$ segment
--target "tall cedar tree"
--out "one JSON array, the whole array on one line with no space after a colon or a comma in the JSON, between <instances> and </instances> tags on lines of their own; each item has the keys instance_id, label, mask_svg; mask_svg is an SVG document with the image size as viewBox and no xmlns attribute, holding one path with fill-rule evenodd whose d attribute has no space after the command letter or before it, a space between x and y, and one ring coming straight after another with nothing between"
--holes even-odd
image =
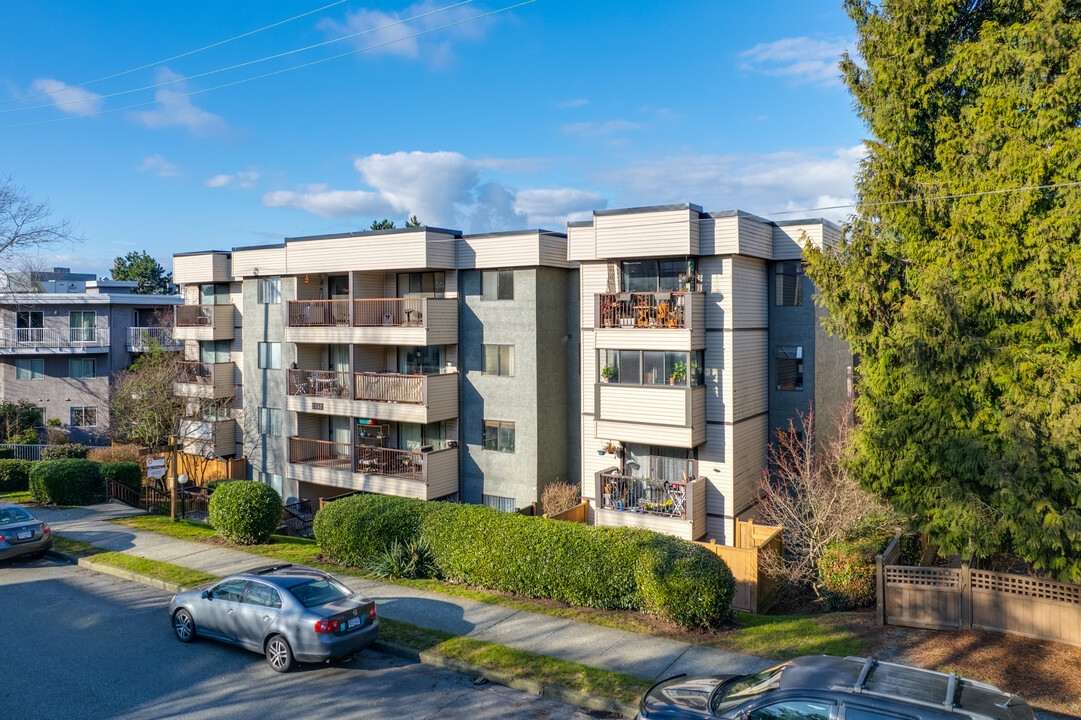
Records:
<instances>
[{"instance_id":1,"label":"tall cedar tree","mask_svg":"<svg viewBox=\"0 0 1081 720\"><path fill-rule=\"evenodd\" d=\"M857 182L859 205L849 233L838 251L811 251L809 271L832 318L830 324L860 356L858 427L852 468L864 484L904 513L914 515L943 550L978 558L1008 550L1063 579L1078 580L1081 572L1081 188L1072 187L894 204L889 202L1081 180L1081 2L1001 0L897 0L876 3L848 0L844 4L856 27L860 59L843 55L841 71L871 136Z\"/></svg>"}]
</instances>

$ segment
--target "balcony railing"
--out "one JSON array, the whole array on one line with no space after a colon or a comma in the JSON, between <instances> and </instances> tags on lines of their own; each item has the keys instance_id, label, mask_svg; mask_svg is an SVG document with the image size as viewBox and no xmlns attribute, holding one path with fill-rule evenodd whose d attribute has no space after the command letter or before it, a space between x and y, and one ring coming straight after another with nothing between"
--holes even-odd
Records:
<instances>
[{"instance_id":1,"label":"balcony railing","mask_svg":"<svg viewBox=\"0 0 1081 720\"><path fill-rule=\"evenodd\" d=\"M288 391L289 395L304 396L337 397L349 398L349 373L345 372L298 369L290 369L288 373Z\"/></svg>"},{"instance_id":2,"label":"balcony railing","mask_svg":"<svg viewBox=\"0 0 1081 720\"><path fill-rule=\"evenodd\" d=\"M175 307L175 323L176 327L213 327L215 314L217 306L213 305L180 305Z\"/></svg>"},{"instance_id":3,"label":"balcony railing","mask_svg":"<svg viewBox=\"0 0 1081 720\"><path fill-rule=\"evenodd\" d=\"M128 344L133 350L148 350L155 346L167 349L180 347L183 343L174 339L171 327L129 327Z\"/></svg>"},{"instance_id":4,"label":"balcony railing","mask_svg":"<svg viewBox=\"0 0 1081 720\"><path fill-rule=\"evenodd\" d=\"M351 471L353 467L353 445L348 443L341 443L294 437L289 437L289 463L295 463Z\"/></svg>"},{"instance_id":5,"label":"balcony railing","mask_svg":"<svg viewBox=\"0 0 1081 720\"><path fill-rule=\"evenodd\" d=\"M215 367L215 363L208 363L189 361L179 361L177 364L177 382L189 384L210 385L214 385Z\"/></svg>"},{"instance_id":6,"label":"balcony railing","mask_svg":"<svg viewBox=\"0 0 1081 720\"><path fill-rule=\"evenodd\" d=\"M598 328L665 328L680 329L686 327L686 292L658 292L636 293L598 293Z\"/></svg>"},{"instance_id":7,"label":"balcony railing","mask_svg":"<svg viewBox=\"0 0 1081 720\"><path fill-rule=\"evenodd\" d=\"M355 391L354 400L416 404L424 404L426 375L410 375L386 373L358 372L355 376Z\"/></svg>"},{"instance_id":8,"label":"balcony railing","mask_svg":"<svg viewBox=\"0 0 1081 720\"><path fill-rule=\"evenodd\" d=\"M356 446L356 472L370 474L394 477L409 480L424 481L424 465L427 453L422 452L365 446Z\"/></svg>"},{"instance_id":9,"label":"balcony railing","mask_svg":"<svg viewBox=\"0 0 1081 720\"><path fill-rule=\"evenodd\" d=\"M353 324L358 327L400 326L415 327L427 327L425 313L427 307L425 298L393 298L389 299L362 299L354 300L354 309Z\"/></svg>"},{"instance_id":10,"label":"balcony railing","mask_svg":"<svg viewBox=\"0 0 1081 720\"><path fill-rule=\"evenodd\" d=\"M0 328L0 348L12 349L17 348L70 348L109 347L109 329L92 327L90 328Z\"/></svg>"},{"instance_id":11,"label":"balcony railing","mask_svg":"<svg viewBox=\"0 0 1081 720\"><path fill-rule=\"evenodd\" d=\"M342 326L346 327L350 326L349 299L339 300L310 300L290 301L288 321L289 327L313 327Z\"/></svg>"},{"instance_id":12,"label":"balcony railing","mask_svg":"<svg viewBox=\"0 0 1081 720\"><path fill-rule=\"evenodd\" d=\"M672 482L635 478L621 474L615 467L599 474L599 486L598 504L601 508L654 515L678 519L686 519L688 510L691 506L690 483L682 481Z\"/></svg>"}]
</instances>

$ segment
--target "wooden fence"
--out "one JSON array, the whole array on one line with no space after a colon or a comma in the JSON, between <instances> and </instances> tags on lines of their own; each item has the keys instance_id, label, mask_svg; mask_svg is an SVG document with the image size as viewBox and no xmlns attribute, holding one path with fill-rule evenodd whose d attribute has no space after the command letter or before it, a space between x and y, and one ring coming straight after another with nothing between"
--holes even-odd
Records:
<instances>
[{"instance_id":1,"label":"wooden fence","mask_svg":"<svg viewBox=\"0 0 1081 720\"><path fill-rule=\"evenodd\" d=\"M1005 573L972 569L966 564L956 568L901 566L893 564L899 556L899 542L896 538L883 554L876 558L879 623L884 624L939 629L962 629L979 628L1081 646L1081 585L1071 584Z\"/></svg>"},{"instance_id":2,"label":"wooden fence","mask_svg":"<svg viewBox=\"0 0 1081 720\"><path fill-rule=\"evenodd\" d=\"M243 458L229 460L210 458L178 452L177 457L177 475L186 474L192 484L204 485L214 480L227 479L245 479L247 475L247 461ZM166 458L168 463L168 454Z\"/></svg>"},{"instance_id":3,"label":"wooden fence","mask_svg":"<svg viewBox=\"0 0 1081 720\"><path fill-rule=\"evenodd\" d=\"M732 608L746 612L763 613L780 588L779 580L767 572L765 565L769 556L783 554L783 527L755 525L753 521L735 521L735 546L718 545L713 539L708 543L696 543L713 552L724 560L732 573L736 585Z\"/></svg>"},{"instance_id":4,"label":"wooden fence","mask_svg":"<svg viewBox=\"0 0 1081 720\"><path fill-rule=\"evenodd\" d=\"M589 505L588 501L584 501L573 507L560 513L552 514L544 514L543 517L547 519L561 520L571 522L584 523L588 523L588 513Z\"/></svg>"}]
</instances>

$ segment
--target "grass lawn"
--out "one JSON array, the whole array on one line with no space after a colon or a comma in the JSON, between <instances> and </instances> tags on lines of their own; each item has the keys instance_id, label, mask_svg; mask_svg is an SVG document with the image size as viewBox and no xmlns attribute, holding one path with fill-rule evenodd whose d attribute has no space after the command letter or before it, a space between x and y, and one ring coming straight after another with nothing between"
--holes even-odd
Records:
<instances>
[{"instance_id":1,"label":"grass lawn","mask_svg":"<svg viewBox=\"0 0 1081 720\"><path fill-rule=\"evenodd\" d=\"M145 575L186 586L194 586L216 581L220 577L163 562L150 560L116 552L103 552L92 556L93 563L99 563L125 569Z\"/></svg>"},{"instance_id":2,"label":"grass lawn","mask_svg":"<svg viewBox=\"0 0 1081 720\"><path fill-rule=\"evenodd\" d=\"M0 501L5 501L11 503L29 503L33 502L32 494L28 491L14 491L8 492L0 493Z\"/></svg>"},{"instance_id":3,"label":"grass lawn","mask_svg":"<svg viewBox=\"0 0 1081 720\"><path fill-rule=\"evenodd\" d=\"M821 615L765 615L739 613L739 628L723 633L716 640L705 643L713 647L782 660L810 654L823 654L843 656L864 654L866 644L860 632L852 628L850 620L853 613L836 613Z\"/></svg>"},{"instance_id":4,"label":"grass lawn","mask_svg":"<svg viewBox=\"0 0 1081 720\"><path fill-rule=\"evenodd\" d=\"M53 535L53 550L76 557L80 557L98 554L105 551L87 542L78 541L55 533Z\"/></svg>"}]
</instances>

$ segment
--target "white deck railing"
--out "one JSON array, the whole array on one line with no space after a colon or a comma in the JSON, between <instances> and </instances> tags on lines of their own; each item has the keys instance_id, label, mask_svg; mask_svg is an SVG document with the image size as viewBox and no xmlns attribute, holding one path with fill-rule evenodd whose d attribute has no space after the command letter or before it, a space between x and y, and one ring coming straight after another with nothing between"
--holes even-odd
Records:
<instances>
[{"instance_id":1,"label":"white deck railing","mask_svg":"<svg viewBox=\"0 0 1081 720\"><path fill-rule=\"evenodd\" d=\"M0 349L40 348L47 349L103 347L109 347L109 328L0 328Z\"/></svg>"}]
</instances>

